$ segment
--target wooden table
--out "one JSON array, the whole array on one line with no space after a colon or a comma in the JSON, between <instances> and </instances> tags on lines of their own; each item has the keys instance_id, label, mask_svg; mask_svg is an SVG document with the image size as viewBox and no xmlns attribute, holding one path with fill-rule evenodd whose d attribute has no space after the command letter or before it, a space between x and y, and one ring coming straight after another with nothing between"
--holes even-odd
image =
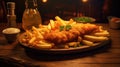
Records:
<instances>
[{"instance_id":1,"label":"wooden table","mask_svg":"<svg viewBox=\"0 0 120 67\"><path fill-rule=\"evenodd\" d=\"M1 60L5 60L6 62L9 61L9 65L11 63L17 63L18 65L18 67L20 66L21 67L20 65L23 65L23 67L118 67L120 66L120 30L116 30L110 29L108 24L104 23L99 24L97 25L102 25L105 29L109 30L111 37L111 41L113 41L109 44L103 46L99 48L89 51L78 53L73 54L59 55L51 55L39 54L39 56L36 56L33 52L31 55L31 52L28 52L22 47L20 45L17 41L11 44L8 44L3 35L4 34L0 34L0 58L0 62L2 62ZM3 23L4 24L0 24L0 32L7 26Z\"/></svg>"}]
</instances>

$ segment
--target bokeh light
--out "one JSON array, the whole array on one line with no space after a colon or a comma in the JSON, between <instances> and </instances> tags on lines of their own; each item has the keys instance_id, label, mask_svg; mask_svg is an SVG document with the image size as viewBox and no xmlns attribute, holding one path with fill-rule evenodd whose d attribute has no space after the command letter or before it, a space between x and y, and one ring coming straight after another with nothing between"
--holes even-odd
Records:
<instances>
[{"instance_id":1,"label":"bokeh light","mask_svg":"<svg viewBox=\"0 0 120 67\"><path fill-rule=\"evenodd\" d=\"M82 0L82 2L88 2L88 0Z\"/></svg>"},{"instance_id":2,"label":"bokeh light","mask_svg":"<svg viewBox=\"0 0 120 67\"><path fill-rule=\"evenodd\" d=\"M46 0L42 0L43 3L46 3L48 1Z\"/></svg>"}]
</instances>

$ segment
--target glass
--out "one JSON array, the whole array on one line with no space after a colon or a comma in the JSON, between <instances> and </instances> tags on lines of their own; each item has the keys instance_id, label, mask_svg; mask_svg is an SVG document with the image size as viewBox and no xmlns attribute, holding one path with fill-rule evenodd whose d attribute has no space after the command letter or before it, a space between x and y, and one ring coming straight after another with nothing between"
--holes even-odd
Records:
<instances>
[{"instance_id":1,"label":"glass","mask_svg":"<svg viewBox=\"0 0 120 67\"><path fill-rule=\"evenodd\" d=\"M112 16L109 16L108 19L109 23L109 27L112 29L120 29L120 18Z\"/></svg>"},{"instance_id":2,"label":"glass","mask_svg":"<svg viewBox=\"0 0 120 67\"><path fill-rule=\"evenodd\" d=\"M40 23L41 24L42 24L42 20L39 12L37 8L37 1L35 0L26 0L25 4L26 6L26 8L23 14L22 21L22 26L24 30L29 30L33 27L32 26L38 27Z\"/></svg>"}]
</instances>

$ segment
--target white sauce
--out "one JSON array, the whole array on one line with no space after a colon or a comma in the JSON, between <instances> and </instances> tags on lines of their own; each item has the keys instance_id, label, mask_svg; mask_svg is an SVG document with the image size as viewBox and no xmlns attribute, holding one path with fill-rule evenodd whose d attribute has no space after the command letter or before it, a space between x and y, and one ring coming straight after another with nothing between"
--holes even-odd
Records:
<instances>
[{"instance_id":1,"label":"white sauce","mask_svg":"<svg viewBox=\"0 0 120 67\"><path fill-rule=\"evenodd\" d=\"M21 32L20 31L20 29L16 28L7 28L2 31L4 34L13 34Z\"/></svg>"}]
</instances>

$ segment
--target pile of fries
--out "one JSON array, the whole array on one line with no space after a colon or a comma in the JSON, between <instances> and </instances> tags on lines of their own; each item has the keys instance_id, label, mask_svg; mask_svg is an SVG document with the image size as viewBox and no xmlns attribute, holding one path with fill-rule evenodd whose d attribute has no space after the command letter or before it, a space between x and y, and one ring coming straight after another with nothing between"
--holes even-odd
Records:
<instances>
[{"instance_id":1,"label":"pile of fries","mask_svg":"<svg viewBox=\"0 0 120 67\"><path fill-rule=\"evenodd\" d=\"M75 27L73 26L81 23L77 23L71 19L68 21L66 21L57 16L54 18L57 20L50 20L50 23L47 25L41 25L40 23L39 28L37 28L33 26L31 30L26 30L25 35L21 40L23 44L24 43L28 45L26 46L33 47L40 49L42 48L44 49L48 49L52 48L56 46L55 43L51 42L45 40L44 36L49 33L54 31L55 32L60 32L60 29L58 29L62 26L70 25L71 27ZM96 43L106 40L108 40L109 32L107 30L103 30L101 25L100 27L99 25L99 31L97 32L86 35L82 36L84 37L79 37L79 41L75 42L64 43L66 44L62 45L63 47L64 48L68 48L78 46L81 44L90 46L94 46L94 43L98 42Z\"/></svg>"}]
</instances>

